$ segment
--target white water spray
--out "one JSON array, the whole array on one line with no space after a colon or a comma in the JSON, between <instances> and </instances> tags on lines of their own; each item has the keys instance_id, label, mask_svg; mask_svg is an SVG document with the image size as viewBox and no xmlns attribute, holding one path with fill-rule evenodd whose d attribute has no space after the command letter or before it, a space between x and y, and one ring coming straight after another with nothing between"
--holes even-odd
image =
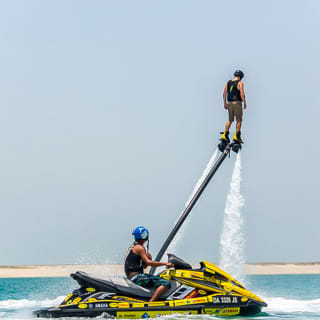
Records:
<instances>
[{"instance_id":1,"label":"white water spray","mask_svg":"<svg viewBox=\"0 0 320 320\"><path fill-rule=\"evenodd\" d=\"M244 278L243 266L245 261L244 254L244 221L241 210L244 204L244 200L240 190L241 180L241 156L238 152L233 172L229 192L227 198L224 214L223 230L220 241L220 264L221 268L231 274L236 279L242 282Z\"/></svg>"},{"instance_id":2,"label":"white water spray","mask_svg":"<svg viewBox=\"0 0 320 320\"><path fill-rule=\"evenodd\" d=\"M186 203L185 202L185 207L187 207L191 201L198 189L212 168L217 157L218 153L218 149L217 148L211 157L206 167L201 176L197 182L193 190ZM182 239L186 229L187 229L190 219L184 223L178 232L167 250L167 252L172 253L176 252L178 242ZM180 217L180 216L179 217L175 222L175 225Z\"/></svg>"},{"instance_id":3,"label":"white water spray","mask_svg":"<svg viewBox=\"0 0 320 320\"><path fill-rule=\"evenodd\" d=\"M216 149L216 150L211 157L206 167L198 181L193 189L192 193L185 204L185 207L187 207L191 201L193 197L206 177L212 168L217 157L218 151L218 149Z\"/></svg>"}]
</instances>

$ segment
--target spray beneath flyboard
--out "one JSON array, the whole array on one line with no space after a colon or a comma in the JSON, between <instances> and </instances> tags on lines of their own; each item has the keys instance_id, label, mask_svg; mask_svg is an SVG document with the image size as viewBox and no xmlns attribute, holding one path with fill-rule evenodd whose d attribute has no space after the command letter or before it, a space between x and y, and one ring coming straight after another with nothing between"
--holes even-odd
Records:
<instances>
[{"instance_id":1,"label":"spray beneath flyboard","mask_svg":"<svg viewBox=\"0 0 320 320\"><path fill-rule=\"evenodd\" d=\"M189 197L185 204L186 208L189 204L202 183L212 168L218 155L218 149L216 149L214 153L212 155L206 167L201 176L195 185L192 192ZM185 233L189 223L190 223L190 219L187 219L181 228L178 232L170 245L167 250L166 253L176 253L177 251L178 243L182 240L183 236ZM174 225L178 221L180 217L175 221Z\"/></svg>"},{"instance_id":2,"label":"spray beneath flyboard","mask_svg":"<svg viewBox=\"0 0 320 320\"><path fill-rule=\"evenodd\" d=\"M226 202L224 213L223 229L220 240L220 261L219 266L240 282L244 282L245 279L243 270L245 261L244 248L245 243L244 226L244 220L242 212L242 209L244 205L244 199L241 193L241 153L237 153L236 159L233 171L229 190Z\"/></svg>"}]
</instances>

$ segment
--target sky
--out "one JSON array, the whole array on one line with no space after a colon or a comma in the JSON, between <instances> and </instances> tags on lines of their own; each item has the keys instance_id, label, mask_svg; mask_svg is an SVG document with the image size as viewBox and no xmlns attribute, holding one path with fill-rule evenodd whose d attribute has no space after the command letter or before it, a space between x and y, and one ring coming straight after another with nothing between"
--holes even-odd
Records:
<instances>
[{"instance_id":1,"label":"sky","mask_svg":"<svg viewBox=\"0 0 320 320\"><path fill-rule=\"evenodd\" d=\"M140 1L0 0L0 146L1 150L0 187L1 196L0 207L0 265L88 263L121 263L132 240L131 232L135 226L144 225L150 230L150 252L156 254L174 224L193 188L215 149L228 114L223 108L222 93L224 85L236 69L243 69L248 108L244 113L242 163L246 251L246 262L277 262L320 261L319 168L320 153L317 142L320 113L319 88L319 43L320 5L318 0L294 1L224 1L210 0ZM190 262L205 260L218 262L224 208L235 158L233 154L225 162L193 210L185 233L177 248L177 254Z\"/></svg>"}]
</instances>

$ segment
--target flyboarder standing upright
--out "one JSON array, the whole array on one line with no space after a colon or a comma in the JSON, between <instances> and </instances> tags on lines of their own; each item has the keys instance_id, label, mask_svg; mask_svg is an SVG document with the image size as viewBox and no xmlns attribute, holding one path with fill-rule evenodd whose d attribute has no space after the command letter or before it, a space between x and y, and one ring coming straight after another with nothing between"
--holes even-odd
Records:
<instances>
[{"instance_id":1,"label":"flyboarder standing upright","mask_svg":"<svg viewBox=\"0 0 320 320\"><path fill-rule=\"evenodd\" d=\"M244 73L240 70L236 70L234 73L234 78L226 83L224 89L223 94L224 108L228 110L229 116L225 126L225 131L224 131L220 140L225 143L230 143L229 134L229 130L231 125L236 117L236 130L232 140L239 143L243 143L241 136L241 128L243 111L242 108L242 101L245 110L247 106L242 79L244 77Z\"/></svg>"}]
</instances>

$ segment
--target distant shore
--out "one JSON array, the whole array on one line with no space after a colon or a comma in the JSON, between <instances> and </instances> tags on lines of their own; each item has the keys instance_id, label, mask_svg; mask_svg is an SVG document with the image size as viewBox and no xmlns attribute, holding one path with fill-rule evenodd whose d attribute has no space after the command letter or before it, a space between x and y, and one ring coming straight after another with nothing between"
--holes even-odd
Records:
<instances>
[{"instance_id":1,"label":"distant shore","mask_svg":"<svg viewBox=\"0 0 320 320\"><path fill-rule=\"evenodd\" d=\"M0 278L19 278L42 277L67 277L72 273L79 271L84 271L88 273L103 277L116 277L124 275L122 265L101 264L89 265L37 265L15 266L0 266ZM245 273L251 275L256 275L295 274L320 274L320 262L314 262L312 263L249 263L244 266Z\"/></svg>"}]
</instances>

